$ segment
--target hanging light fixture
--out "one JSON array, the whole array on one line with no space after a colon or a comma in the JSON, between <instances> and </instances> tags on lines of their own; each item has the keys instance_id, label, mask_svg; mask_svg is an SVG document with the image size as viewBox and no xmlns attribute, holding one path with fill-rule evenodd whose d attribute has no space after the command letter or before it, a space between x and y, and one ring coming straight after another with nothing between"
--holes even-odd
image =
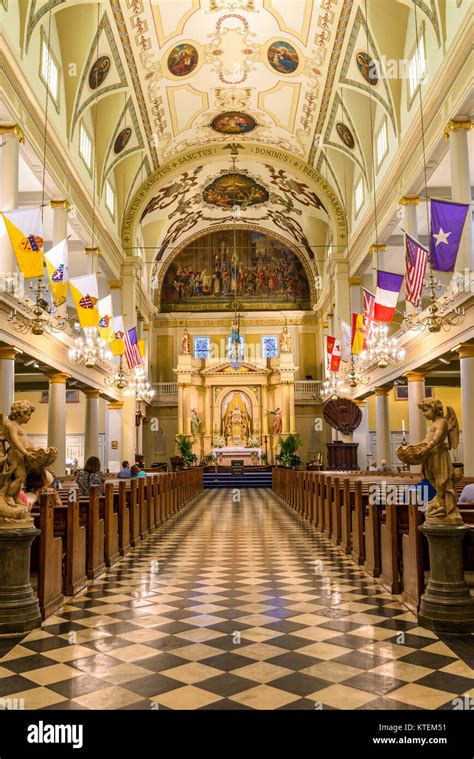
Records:
<instances>
[{"instance_id":1,"label":"hanging light fixture","mask_svg":"<svg viewBox=\"0 0 474 759\"><path fill-rule=\"evenodd\" d=\"M129 372L126 372L123 367L123 356L119 356L119 363L118 367L112 374L105 378L105 384L110 387L114 386L118 389L124 389L128 386L129 378Z\"/></svg>"},{"instance_id":2,"label":"hanging light fixture","mask_svg":"<svg viewBox=\"0 0 474 759\"><path fill-rule=\"evenodd\" d=\"M110 362L112 359L112 354L106 342L99 336L97 327L88 327L83 329L81 334L76 337L74 346L68 351L69 359L72 363L85 365L88 368L93 368L99 363Z\"/></svg>"},{"instance_id":3,"label":"hanging light fixture","mask_svg":"<svg viewBox=\"0 0 474 759\"><path fill-rule=\"evenodd\" d=\"M364 369L358 364L356 364L354 354L351 353L351 356L349 362L349 367L344 370L342 374L342 380L351 388L355 388L360 385L363 386L368 384L370 377L366 374Z\"/></svg>"},{"instance_id":4,"label":"hanging light fixture","mask_svg":"<svg viewBox=\"0 0 474 759\"><path fill-rule=\"evenodd\" d=\"M404 360L406 350L398 348L398 340L394 337L389 337L388 332L388 325L384 323L376 323L372 330L372 334L367 340L367 349L361 353L361 359L369 365L377 364L378 368L385 368L390 364L395 364Z\"/></svg>"},{"instance_id":5,"label":"hanging light fixture","mask_svg":"<svg viewBox=\"0 0 474 759\"><path fill-rule=\"evenodd\" d=\"M347 388L343 379L339 378L337 373L331 371L330 377L323 381L321 392L321 398L325 401L338 398L347 393Z\"/></svg>"},{"instance_id":6,"label":"hanging light fixture","mask_svg":"<svg viewBox=\"0 0 474 759\"><path fill-rule=\"evenodd\" d=\"M130 396L135 395L137 402L143 401L144 402L148 402L155 396L155 391L147 380L145 371L143 367L137 367L128 379L126 387L124 391L124 396Z\"/></svg>"},{"instance_id":7,"label":"hanging light fixture","mask_svg":"<svg viewBox=\"0 0 474 759\"><path fill-rule=\"evenodd\" d=\"M24 334L30 333L36 336L42 336L44 333L51 334L62 332L68 329L69 325L68 319L64 317L55 316L58 310L46 297L48 293L48 288L42 280L38 280L37 285L30 285L30 288L34 294L34 301L29 305L22 305L21 311L14 310L8 317L8 322L14 331Z\"/></svg>"}]
</instances>

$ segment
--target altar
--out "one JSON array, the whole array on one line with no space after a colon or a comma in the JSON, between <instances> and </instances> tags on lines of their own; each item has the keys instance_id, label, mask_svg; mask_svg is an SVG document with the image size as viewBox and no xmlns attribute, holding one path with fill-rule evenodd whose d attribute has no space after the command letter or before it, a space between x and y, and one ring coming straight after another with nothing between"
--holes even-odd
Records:
<instances>
[{"instance_id":1,"label":"altar","mask_svg":"<svg viewBox=\"0 0 474 759\"><path fill-rule=\"evenodd\" d=\"M212 455L220 457L219 464L221 466L231 466L231 462L234 460L243 461L244 465L255 465L261 457L262 451L261 447L250 447L229 446L221 448L212 447Z\"/></svg>"}]
</instances>

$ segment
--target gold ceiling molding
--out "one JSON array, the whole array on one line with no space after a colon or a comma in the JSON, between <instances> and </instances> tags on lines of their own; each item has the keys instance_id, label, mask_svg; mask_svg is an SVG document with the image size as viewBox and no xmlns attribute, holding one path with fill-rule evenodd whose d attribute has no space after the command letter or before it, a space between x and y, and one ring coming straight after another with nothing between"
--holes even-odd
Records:
<instances>
[{"instance_id":1,"label":"gold ceiling molding","mask_svg":"<svg viewBox=\"0 0 474 759\"><path fill-rule=\"evenodd\" d=\"M215 319L207 318L201 318L198 314L194 313L185 319L175 318L171 320L168 317L169 313L163 314L159 313L155 315L153 322L153 328L161 330L181 329L186 326L192 326L192 328L206 328L211 327L229 329L231 314L226 318L220 317ZM289 326L311 326L318 323L318 319L313 312L305 312L299 317L289 317L288 319L280 317L254 318L248 318L246 315L242 316L242 324L246 328L272 327L270 328Z\"/></svg>"},{"instance_id":2,"label":"gold ceiling molding","mask_svg":"<svg viewBox=\"0 0 474 759\"><path fill-rule=\"evenodd\" d=\"M242 159L254 158L257 164L261 161L271 160L273 165L277 164L285 168L314 189L327 209L333 229L336 234L335 244L344 248L347 242L347 230L345 213L336 193L324 177L313 167L289 151L249 141L242 144L239 154ZM156 192L157 188L165 179L169 181L172 177L184 169L188 170L195 164L221 161L228 166L228 153L227 144L219 143L181 152L147 177L132 199L124 216L121 235L124 249L129 249L131 242L135 239L141 215L152 192Z\"/></svg>"}]
</instances>

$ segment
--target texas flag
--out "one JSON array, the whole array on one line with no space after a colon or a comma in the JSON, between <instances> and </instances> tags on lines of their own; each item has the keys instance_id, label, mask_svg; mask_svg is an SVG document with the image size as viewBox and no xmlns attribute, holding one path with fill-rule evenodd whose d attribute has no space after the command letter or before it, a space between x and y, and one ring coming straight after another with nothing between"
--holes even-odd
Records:
<instances>
[{"instance_id":1,"label":"texas flag","mask_svg":"<svg viewBox=\"0 0 474 759\"><path fill-rule=\"evenodd\" d=\"M470 207L469 204L464 204L441 200L431 199L431 226L430 249L430 260L431 266L434 270L450 272L454 270L456 259L467 214Z\"/></svg>"},{"instance_id":2,"label":"texas flag","mask_svg":"<svg viewBox=\"0 0 474 759\"><path fill-rule=\"evenodd\" d=\"M374 321L389 323L392 321L396 308L401 287L403 280L403 275L377 270L377 286L375 295L374 314Z\"/></svg>"}]
</instances>

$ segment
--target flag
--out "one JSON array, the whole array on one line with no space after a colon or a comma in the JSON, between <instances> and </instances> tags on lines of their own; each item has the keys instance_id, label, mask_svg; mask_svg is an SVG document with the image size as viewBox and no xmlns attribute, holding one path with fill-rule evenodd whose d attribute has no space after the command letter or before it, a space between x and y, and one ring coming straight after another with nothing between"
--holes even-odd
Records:
<instances>
[{"instance_id":1,"label":"flag","mask_svg":"<svg viewBox=\"0 0 474 759\"><path fill-rule=\"evenodd\" d=\"M431 226L430 249L430 260L432 268L438 271L454 271L455 264L465 220L469 209L469 204L457 203L449 201L431 199Z\"/></svg>"},{"instance_id":2,"label":"flag","mask_svg":"<svg viewBox=\"0 0 474 759\"><path fill-rule=\"evenodd\" d=\"M336 338L331 336L326 336L327 361L327 367L328 371L330 370L331 360L333 350Z\"/></svg>"},{"instance_id":3,"label":"flag","mask_svg":"<svg viewBox=\"0 0 474 759\"><path fill-rule=\"evenodd\" d=\"M425 272L429 256L429 252L416 240L405 232L406 244L406 274L405 278L406 294L406 300L417 307L420 303L424 280Z\"/></svg>"},{"instance_id":4,"label":"flag","mask_svg":"<svg viewBox=\"0 0 474 759\"><path fill-rule=\"evenodd\" d=\"M100 318L98 324L99 336L108 343L114 338L113 329L112 297L110 294L98 301L97 306Z\"/></svg>"},{"instance_id":5,"label":"flag","mask_svg":"<svg viewBox=\"0 0 474 759\"><path fill-rule=\"evenodd\" d=\"M352 313L352 354L356 355L360 355L364 347L365 338L364 327L364 315L361 313Z\"/></svg>"},{"instance_id":6,"label":"flag","mask_svg":"<svg viewBox=\"0 0 474 759\"><path fill-rule=\"evenodd\" d=\"M142 357L141 357L138 345L137 328L134 327L125 332L124 337L125 353L128 366L131 369L142 365Z\"/></svg>"},{"instance_id":7,"label":"flag","mask_svg":"<svg viewBox=\"0 0 474 759\"><path fill-rule=\"evenodd\" d=\"M11 211L6 211L2 213L6 229L12 245L20 271L26 279L43 277L43 254L42 249L43 243L41 213L40 208L25 208Z\"/></svg>"},{"instance_id":8,"label":"flag","mask_svg":"<svg viewBox=\"0 0 474 759\"><path fill-rule=\"evenodd\" d=\"M99 311L97 305L99 300L98 295L98 283L96 274L89 274L69 279L69 284L77 312L80 325L83 328L97 326L100 319Z\"/></svg>"},{"instance_id":9,"label":"flag","mask_svg":"<svg viewBox=\"0 0 474 759\"><path fill-rule=\"evenodd\" d=\"M367 341L371 339L373 333L374 323L374 314L375 298L374 294L364 288L363 291L363 308L364 330L365 337L363 346L364 350L367 348Z\"/></svg>"},{"instance_id":10,"label":"flag","mask_svg":"<svg viewBox=\"0 0 474 759\"><path fill-rule=\"evenodd\" d=\"M351 327L348 323L341 319L342 340L341 359L345 362L349 361L352 349L352 340Z\"/></svg>"},{"instance_id":11,"label":"flag","mask_svg":"<svg viewBox=\"0 0 474 759\"><path fill-rule=\"evenodd\" d=\"M330 368L329 366L330 371L336 373L339 371L341 358L341 345L339 340L335 340L333 348L331 355Z\"/></svg>"},{"instance_id":12,"label":"flag","mask_svg":"<svg viewBox=\"0 0 474 759\"><path fill-rule=\"evenodd\" d=\"M67 240L66 238L44 254L53 300L56 305L60 305L66 302L68 282L68 255Z\"/></svg>"},{"instance_id":13,"label":"flag","mask_svg":"<svg viewBox=\"0 0 474 759\"><path fill-rule=\"evenodd\" d=\"M375 296L374 313L374 321L390 323L394 315L403 279L403 275L377 270L377 287Z\"/></svg>"},{"instance_id":14,"label":"flag","mask_svg":"<svg viewBox=\"0 0 474 759\"><path fill-rule=\"evenodd\" d=\"M138 346L140 354L143 358L145 355L145 341L142 339L138 341Z\"/></svg>"},{"instance_id":15,"label":"flag","mask_svg":"<svg viewBox=\"0 0 474 759\"><path fill-rule=\"evenodd\" d=\"M114 356L120 356L125 353L124 336L124 331L123 316L119 316L113 317L112 326L112 339L109 345L111 351Z\"/></svg>"}]
</instances>

